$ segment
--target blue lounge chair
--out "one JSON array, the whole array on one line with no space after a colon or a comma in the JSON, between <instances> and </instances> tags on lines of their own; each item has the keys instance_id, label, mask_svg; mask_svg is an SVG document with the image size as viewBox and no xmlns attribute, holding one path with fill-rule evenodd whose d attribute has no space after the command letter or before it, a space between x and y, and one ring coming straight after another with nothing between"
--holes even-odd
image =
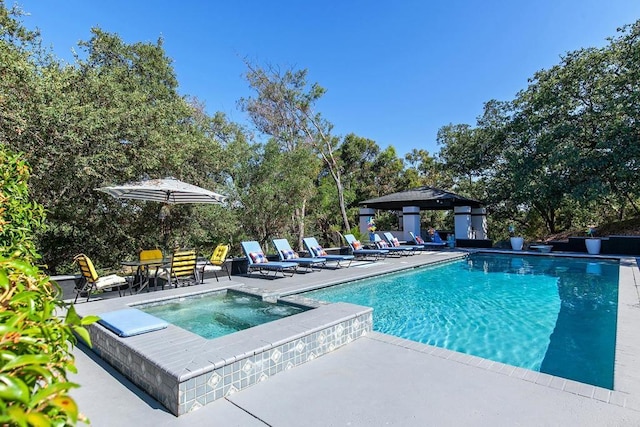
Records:
<instances>
[{"instance_id":1,"label":"blue lounge chair","mask_svg":"<svg viewBox=\"0 0 640 427\"><path fill-rule=\"evenodd\" d=\"M357 240L353 234L347 234L343 236L351 248L353 255L357 257L368 259L372 258L373 261L377 261L379 259L384 258L389 254L389 250L379 249L364 249L361 243Z\"/></svg>"},{"instance_id":2,"label":"blue lounge chair","mask_svg":"<svg viewBox=\"0 0 640 427\"><path fill-rule=\"evenodd\" d=\"M388 244L393 247L400 248L405 248L409 251L408 255L412 255L416 253L416 251L422 250L422 246L412 245L401 245L398 240L393 234L389 232L385 232L383 235Z\"/></svg>"},{"instance_id":3,"label":"blue lounge chair","mask_svg":"<svg viewBox=\"0 0 640 427\"><path fill-rule=\"evenodd\" d=\"M400 256L414 255L415 251L412 247L400 246L397 247L392 245L388 242L380 237L378 234L374 234L374 243L378 249L389 250L389 257L393 254Z\"/></svg>"},{"instance_id":4,"label":"blue lounge chair","mask_svg":"<svg viewBox=\"0 0 640 427\"><path fill-rule=\"evenodd\" d=\"M297 263L300 266L305 267L309 271L313 271L313 267L320 267L325 265L327 261L324 257L300 257L291 247L287 239L274 239L273 244L279 255L280 261L293 262Z\"/></svg>"},{"instance_id":5,"label":"blue lounge chair","mask_svg":"<svg viewBox=\"0 0 640 427\"><path fill-rule=\"evenodd\" d=\"M298 267L298 263L288 262L272 262L267 259L258 242L256 241L246 241L240 243L248 260L248 273L251 273L256 270L262 275L267 276L273 271L275 277L279 271L284 277L286 272L290 272L292 277Z\"/></svg>"},{"instance_id":6,"label":"blue lounge chair","mask_svg":"<svg viewBox=\"0 0 640 427\"><path fill-rule=\"evenodd\" d=\"M420 236L416 236L413 232L408 232L417 245L422 246L422 250L433 249L441 249L446 246L446 242L443 242L436 230L435 230L433 241L428 242L423 240Z\"/></svg>"},{"instance_id":7,"label":"blue lounge chair","mask_svg":"<svg viewBox=\"0 0 640 427\"><path fill-rule=\"evenodd\" d=\"M315 258L320 256L328 262L336 262L336 268L340 268L342 267L341 263L349 261L345 267L349 267L353 259L355 258L354 255L331 255L326 253L315 237L309 237L303 239L304 244L311 257Z\"/></svg>"}]
</instances>

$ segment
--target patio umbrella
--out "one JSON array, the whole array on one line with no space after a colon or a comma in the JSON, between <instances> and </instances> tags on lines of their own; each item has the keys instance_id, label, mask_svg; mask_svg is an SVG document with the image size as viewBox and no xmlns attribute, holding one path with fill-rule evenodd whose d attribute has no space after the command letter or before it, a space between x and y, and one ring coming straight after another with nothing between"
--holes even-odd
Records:
<instances>
[{"instance_id":1,"label":"patio umbrella","mask_svg":"<svg viewBox=\"0 0 640 427\"><path fill-rule=\"evenodd\" d=\"M147 201L155 201L167 204L206 203L223 203L226 197L222 195L200 187L180 181L174 178L146 180L122 185L97 188L96 190L107 193L114 197L124 199L131 199Z\"/></svg>"},{"instance_id":2,"label":"patio umbrella","mask_svg":"<svg viewBox=\"0 0 640 427\"><path fill-rule=\"evenodd\" d=\"M171 177L170 178L146 180L120 185L97 188L96 190L109 194L115 198L124 199L131 199L145 201L154 201L164 203L159 214L163 238L163 246L166 248L169 231L165 220L169 215L168 205L173 204L186 204L191 203L214 204L219 204L225 202L226 196L191 184L186 183Z\"/></svg>"}]
</instances>

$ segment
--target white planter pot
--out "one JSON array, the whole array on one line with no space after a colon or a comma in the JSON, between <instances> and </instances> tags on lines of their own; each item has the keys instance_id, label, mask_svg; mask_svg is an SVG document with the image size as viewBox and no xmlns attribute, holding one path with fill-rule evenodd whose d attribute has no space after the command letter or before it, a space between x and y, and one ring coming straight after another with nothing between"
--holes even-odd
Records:
<instances>
[{"instance_id":1,"label":"white planter pot","mask_svg":"<svg viewBox=\"0 0 640 427\"><path fill-rule=\"evenodd\" d=\"M511 237L510 240L511 246L513 250L518 250L516 251L522 250L524 242L524 241L523 237Z\"/></svg>"},{"instance_id":2,"label":"white planter pot","mask_svg":"<svg viewBox=\"0 0 640 427\"><path fill-rule=\"evenodd\" d=\"M586 240L585 238L585 243L587 250L588 254L598 254L600 253L601 245L601 240L596 238L587 238Z\"/></svg>"}]
</instances>

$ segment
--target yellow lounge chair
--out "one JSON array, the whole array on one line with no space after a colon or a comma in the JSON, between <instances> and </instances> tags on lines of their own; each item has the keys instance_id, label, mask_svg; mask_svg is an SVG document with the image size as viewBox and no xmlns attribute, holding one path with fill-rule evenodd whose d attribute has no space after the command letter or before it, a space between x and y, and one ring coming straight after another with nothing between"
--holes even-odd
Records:
<instances>
[{"instance_id":1,"label":"yellow lounge chair","mask_svg":"<svg viewBox=\"0 0 640 427\"><path fill-rule=\"evenodd\" d=\"M173 253L171 263L159 270L156 277L163 279L170 285L174 285L176 287L198 283L196 269L197 259L195 250L182 250Z\"/></svg>"},{"instance_id":2,"label":"yellow lounge chair","mask_svg":"<svg viewBox=\"0 0 640 427\"><path fill-rule=\"evenodd\" d=\"M153 281L153 286L157 288L157 274L164 262L164 257L160 249L156 248L157 249L149 249L141 250L139 254L139 261L145 264L141 264L137 273L140 275L142 282L146 281L145 286L151 286L151 282Z\"/></svg>"},{"instance_id":3,"label":"yellow lounge chair","mask_svg":"<svg viewBox=\"0 0 640 427\"><path fill-rule=\"evenodd\" d=\"M118 287L119 296L122 296L121 290L121 286L127 283L127 281L124 277L113 274L101 277L99 277L90 258L84 254L79 254L74 257L74 261L78 263L83 277L83 281L82 285L76 287L76 296L74 300L75 304L81 293L86 292L87 296L87 301L89 301L92 292Z\"/></svg>"},{"instance_id":4,"label":"yellow lounge chair","mask_svg":"<svg viewBox=\"0 0 640 427\"><path fill-rule=\"evenodd\" d=\"M217 281L219 281L217 274L218 271L226 270L229 280L231 280L229 267L226 259L231 245L220 244L215 249L210 259L204 262L199 262L197 265L197 269L200 275L202 284L204 280L204 272L213 272Z\"/></svg>"}]
</instances>

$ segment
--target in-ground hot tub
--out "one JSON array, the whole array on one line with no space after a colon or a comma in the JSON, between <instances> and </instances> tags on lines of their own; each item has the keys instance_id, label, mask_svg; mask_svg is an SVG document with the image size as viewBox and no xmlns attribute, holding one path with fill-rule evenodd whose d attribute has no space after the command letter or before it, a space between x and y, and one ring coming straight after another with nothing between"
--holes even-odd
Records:
<instances>
[{"instance_id":1,"label":"in-ground hot tub","mask_svg":"<svg viewBox=\"0 0 640 427\"><path fill-rule=\"evenodd\" d=\"M311 308L305 306L268 302L256 296L230 290L204 293L188 297L176 298L131 306L208 339L213 339L303 312Z\"/></svg>"},{"instance_id":2,"label":"in-ground hot tub","mask_svg":"<svg viewBox=\"0 0 640 427\"><path fill-rule=\"evenodd\" d=\"M242 390L264 380L282 371L287 370L332 351L358 338L372 330L372 309L347 303L328 304L315 302L302 297L292 296L278 300L281 304L303 306L306 311L216 338L207 339L172 324L165 329L125 338L120 337L101 325L95 324L89 327L94 351L138 386L162 403L173 414L180 415L197 409L220 398ZM159 300L141 300L146 296L140 295L126 300L136 300L127 305L124 298L77 305L79 315L96 314L152 302L156 304ZM203 292L196 292L178 297L198 295Z\"/></svg>"}]
</instances>

